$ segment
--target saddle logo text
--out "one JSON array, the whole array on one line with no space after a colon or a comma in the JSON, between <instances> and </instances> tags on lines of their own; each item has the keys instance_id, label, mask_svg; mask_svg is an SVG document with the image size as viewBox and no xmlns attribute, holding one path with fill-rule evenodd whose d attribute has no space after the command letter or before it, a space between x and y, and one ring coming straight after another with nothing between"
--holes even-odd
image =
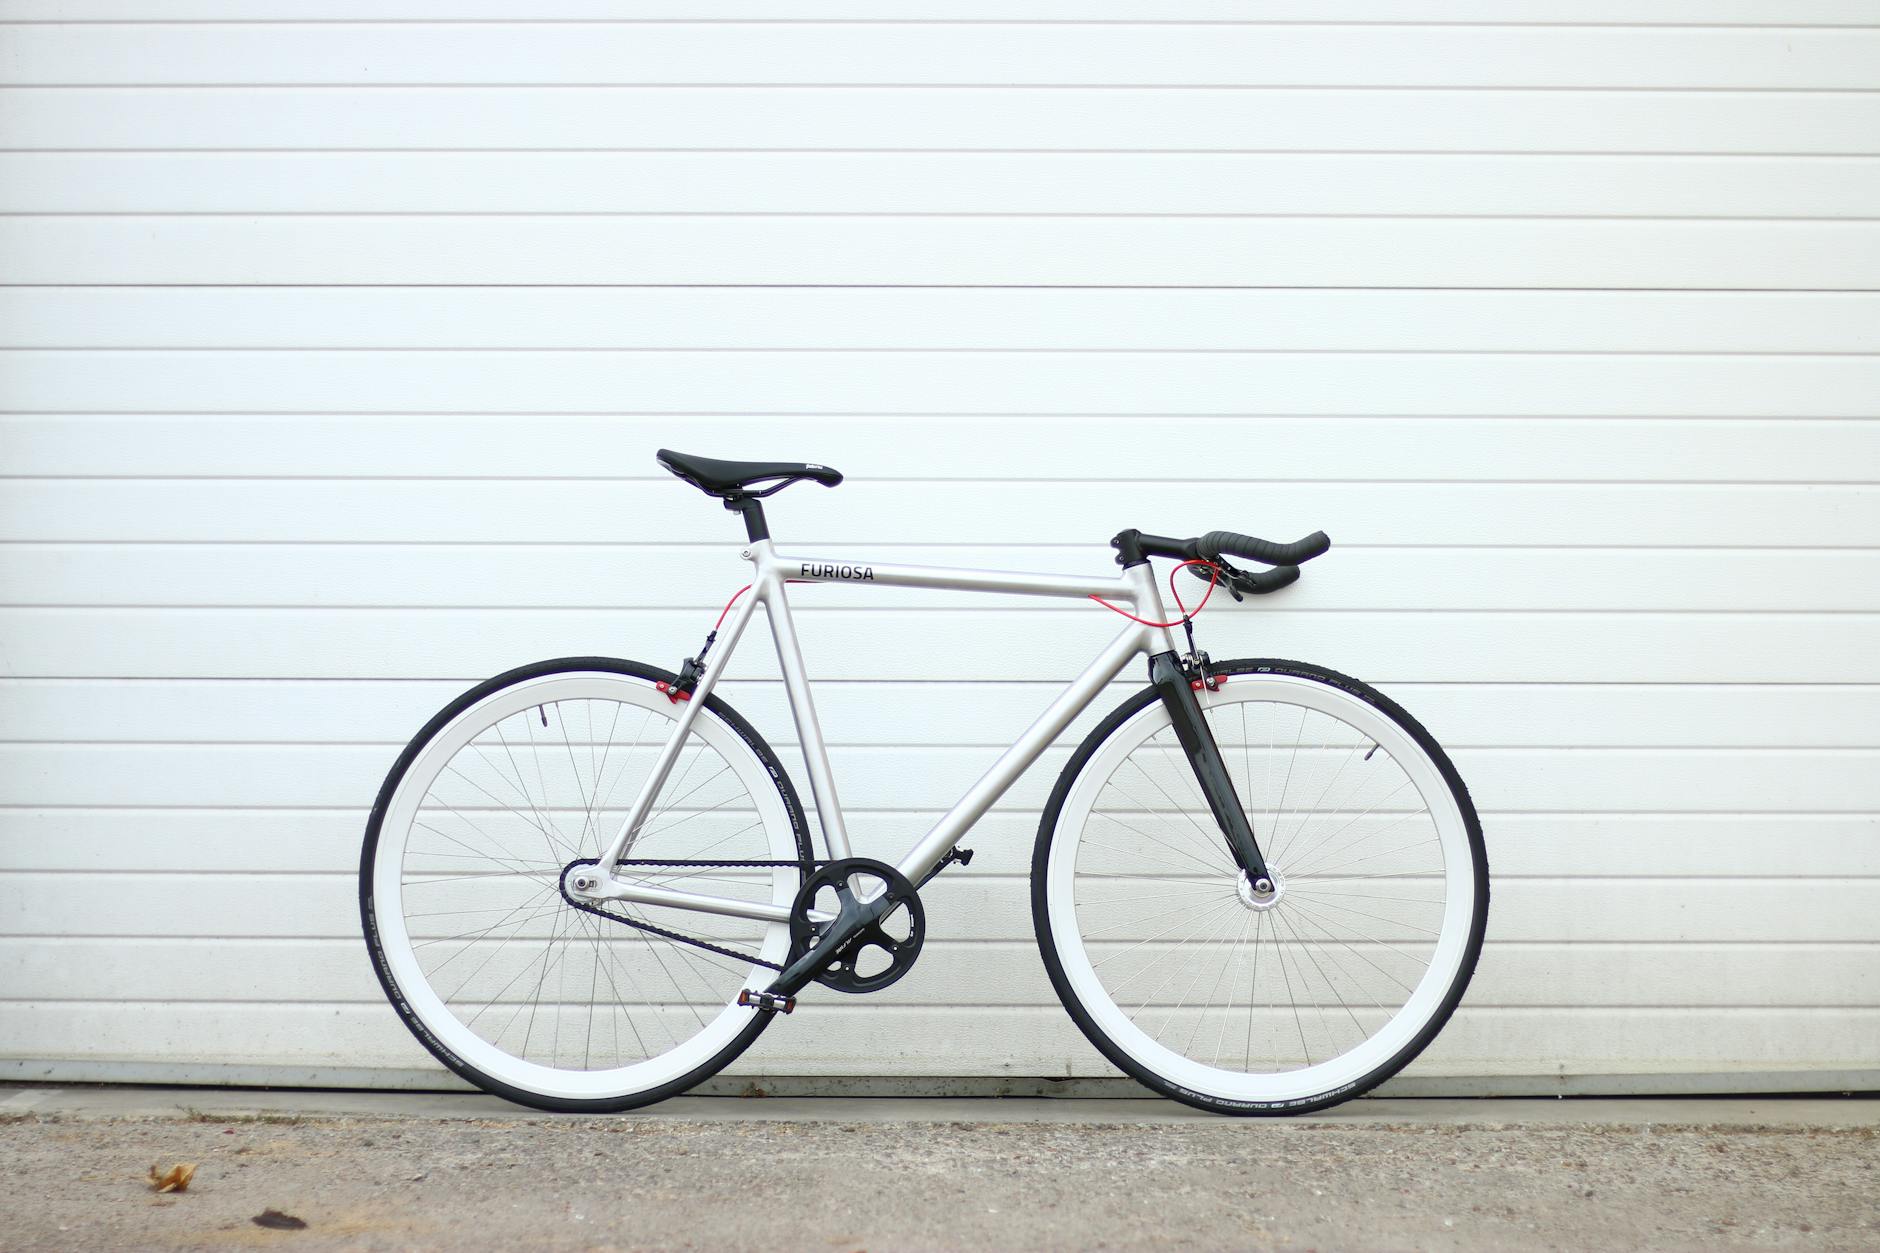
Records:
<instances>
[{"instance_id":1,"label":"saddle logo text","mask_svg":"<svg viewBox=\"0 0 1880 1253\"><path fill-rule=\"evenodd\" d=\"M874 580L875 574L871 567L817 563L802 563L800 569L802 577L812 578L856 580Z\"/></svg>"}]
</instances>

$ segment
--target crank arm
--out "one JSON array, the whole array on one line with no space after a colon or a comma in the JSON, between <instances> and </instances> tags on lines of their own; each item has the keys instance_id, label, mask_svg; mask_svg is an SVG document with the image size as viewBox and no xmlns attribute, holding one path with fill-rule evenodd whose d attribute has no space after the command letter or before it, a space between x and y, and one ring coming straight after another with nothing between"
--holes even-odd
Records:
<instances>
[{"instance_id":1,"label":"crank arm","mask_svg":"<svg viewBox=\"0 0 1880 1253\"><path fill-rule=\"evenodd\" d=\"M867 901L859 900L851 890L844 889L839 894L841 908L834 920L805 952L783 970L764 992L765 996L793 999L795 994L814 981L835 954L854 937L875 924L892 905L885 893Z\"/></svg>"}]
</instances>

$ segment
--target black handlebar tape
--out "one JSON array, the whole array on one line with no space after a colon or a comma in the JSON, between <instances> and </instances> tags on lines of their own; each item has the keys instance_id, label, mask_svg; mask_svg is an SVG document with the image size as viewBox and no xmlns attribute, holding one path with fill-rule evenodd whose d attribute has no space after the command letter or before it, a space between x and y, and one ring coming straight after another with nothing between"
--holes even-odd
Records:
<instances>
[{"instance_id":1,"label":"black handlebar tape","mask_svg":"<svg viewBox=\"0 0 1880 1253\"><path fill-rule=\"evenodd\" d=\"M1211 557L1223 554L1247 558L1275 567L1294 566L1318 556L1329 550L1331 542L1324 532L1320 531L1292 543L1282 544L1227 531L1213 531L1197 540L1197 548L1202 556Z\"/></svg>"},{"instance_id":2,"label":"black handlebar tape","mask_svg":"<svg viewBox=\"0 0 1880 1253\"><path fill-rule=\"evenodd\" d=\"M1296 565L1282 565L1263 572L1241 572L1234 581L1242 590L1256 594L1265 594L1279 590L1297 581L1301 576L1301 569Z\"/></svg>"}]
</instances>

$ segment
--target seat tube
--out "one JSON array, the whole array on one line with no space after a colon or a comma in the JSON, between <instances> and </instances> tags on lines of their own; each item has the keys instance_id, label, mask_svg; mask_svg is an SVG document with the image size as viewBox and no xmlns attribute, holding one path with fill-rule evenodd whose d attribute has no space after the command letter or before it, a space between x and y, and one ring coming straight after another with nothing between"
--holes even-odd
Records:
<instances>
[{"instance_id":1,"label":"seat tube","mask_svg":"<svg viewBox=\"0 0 1880 1253\"><path fill-rule=\"evenodd\" d=\"M753 542L749 550L759 572L759 586L768 614L786 691L809 776L813 798L829 856L835 860L851 856L843 816L786 595L786 583L776 567L772 545L768 539Z\"/></svg>"}]
</instances>

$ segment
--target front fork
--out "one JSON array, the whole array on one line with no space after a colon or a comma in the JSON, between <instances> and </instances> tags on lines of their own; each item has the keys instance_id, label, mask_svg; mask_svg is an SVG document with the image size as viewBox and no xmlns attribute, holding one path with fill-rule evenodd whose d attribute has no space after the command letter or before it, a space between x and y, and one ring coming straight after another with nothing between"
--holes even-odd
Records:
<instances>
[{"instance_id":1,"label":"front fork","mask_svg":"<svg viewBox=\"0 0 1880 1253\"><path fill-rule=\"evenodd\" d=\"M1246 882L1255 898L1269 898L1274 892L1272 879L1230 775L1196 697L1190 675L1173 651L1166 651L1150 657L1150 678L1168 711L1178 739L1232 857L1245 874Z\"/></svg>"}]
</instances>

